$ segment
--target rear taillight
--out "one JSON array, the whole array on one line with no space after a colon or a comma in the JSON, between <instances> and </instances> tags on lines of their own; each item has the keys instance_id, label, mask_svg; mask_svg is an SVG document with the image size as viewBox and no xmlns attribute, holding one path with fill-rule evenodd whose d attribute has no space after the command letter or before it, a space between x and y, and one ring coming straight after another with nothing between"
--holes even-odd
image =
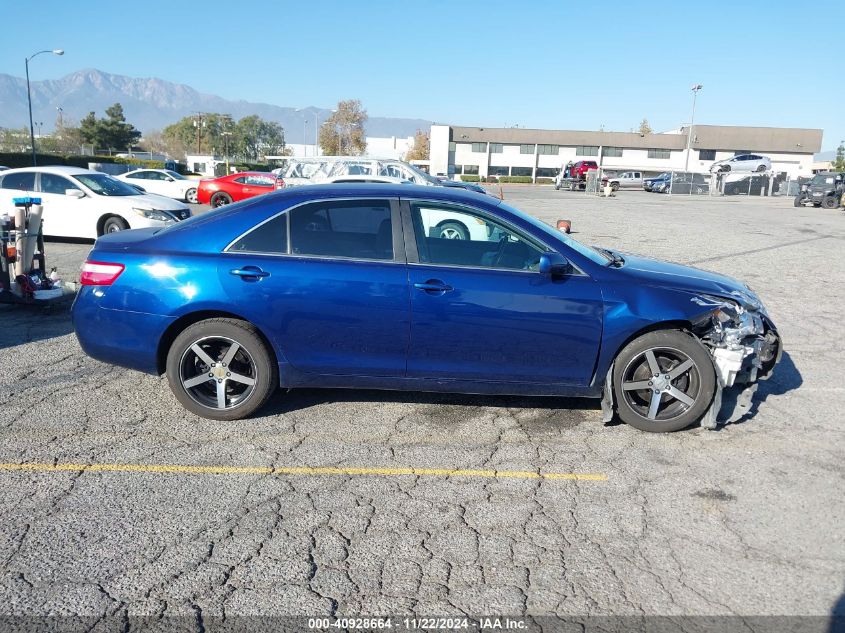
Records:
<instances>
[{"instance_id":1,"label":"rear taillight","mask_svg":"<svg viewBox=\"0 0 845 633\"><path fill-rule=\"evenodd\" d=\"M114 283L114 282L125 269L124 264L92 261L86 261L83 265L80 278L81 285L86 286L108 286Z\"/></svg>"}]
</instances>

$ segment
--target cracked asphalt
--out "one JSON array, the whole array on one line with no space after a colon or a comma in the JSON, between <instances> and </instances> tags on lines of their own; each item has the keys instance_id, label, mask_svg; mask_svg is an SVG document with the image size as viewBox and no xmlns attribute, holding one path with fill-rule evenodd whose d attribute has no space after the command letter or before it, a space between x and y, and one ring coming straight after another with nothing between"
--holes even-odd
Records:
<instances>
[{"instance_id":1,"label":"cracked asphalt","mask_svg":"<svg viewBox=\"0 0 845 633\"><path fill-rule=\"evenodd\" d=\"M770 381L762 383L750 415L716 432L695 428L669 435L649 435L615 422L604 427L597 401L331 390L278 393L256 419L227 423L194 418L179 407L163 379L105 365L84 356L73 335L67 308L42 310L0 307L0 462L214 466L475 469L604 474L606 481L391 474L322 474L59 471L0 471L0 615L79 615L93 617L184 616L189 629L201 630L210 619L246 615L470 614L557 615L824 615L845 612L845 511L842 359L845 354L843 212L792 208L791 199L701 199L624 191L610 200L550 188L509 187L505 200L547 221L571 218L576 238L729 274L746 280L761 295L783 336L787 352ZM48 242L48 263L72 278L91 245Z\"/></svg>"}]
</instances>

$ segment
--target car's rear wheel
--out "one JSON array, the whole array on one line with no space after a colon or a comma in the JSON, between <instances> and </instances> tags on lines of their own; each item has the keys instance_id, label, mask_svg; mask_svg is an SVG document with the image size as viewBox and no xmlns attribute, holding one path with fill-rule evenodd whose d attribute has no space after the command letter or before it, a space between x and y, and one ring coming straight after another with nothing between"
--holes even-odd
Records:
<instances>
[{"instance_id":1,"label":"car's rear wheel","mask_svg":"<svg viewBox=\"0 0 845 633\"><path fill-rule=\"evenodd\" d=\"M766 166L763 164L762 164L758 166L757 171L758 172L762 172L766 171Z\"/></svg>"},{"instance_id":2,"label":"car's rear wheel","mask_svg":"<svg viewBox=\"0 0 845 633\"><path fill-rule=\"evenodd\" d=\"M186 202L193 204L196 204L198 200L197 195L197 188L192 188L188 190L187 189L185 197Z\"/></svg>"},{"instance_id":3,"label":"car's rear wheel","mask_svg":"<svg viewBox=\"0 0 845 633\"><path fill-rule=\"evenodd\" d=\"M443 239L468 240L469 236L468 232L465 226L456 222L443 222L439 227L439 237Z\"/></svg>"},{"instance_id":4,"label":"car's rear wheel","mask_svg":"<svg viewBox=\"0 0 845 633\"><path fill-rule=\"evenodd\" d=\"M217 208L224 205L232 203L232 199L230 195L224 192L217 192L213 194L210 200L210 204L213 208Z\"/></svg>"},{"instance_id":5,"label":"car's rear wheel","mask_svg":"<svg viewBox=\"0 0 845 633\"><path fill-rule=\"evenodd\" d=\"M188 410L202 417L219 420L237 420L248 416L264 405L278 385L278 369L266 344L253 326L243 321L225 318L203 320L190 326L178 335L168 351L166 369L171 390L182 405Z\"/></svg>"},{"instance_id":6,"label":"car's rear wheel","mask_svg":"<svg viewBox=\"0 0 845 633\"><path fill-rule=\"evenodd\" d=\"M822 207L826 209L835 209L838 205L838 201L837 197L833 196L826 196L822 202Z\"/></svg>"},{"instance_id":7,"label":"car's rear wheel","mask_svg":"<svg viewBox=\"0 0 845 633\"><path fill-rule=\"evenodd\" d=\"M115 233L129 228L128 223L123 218L116 216L109 216L103 224L103 234Z\"/></svg>"},{"instance_id":8,"label":"car's rear wheel","mask_svg":"<svg viewBox=\"0 0 845 633\"><path fill-rule=\"evenodd\" d=\"M616 182L612 182L610 186L611 186L612 191L614 192L618 191L619 187L619 183Z\"/></svg>"},{"instance_id":9,"label":"car's rear wheel","mask_svg":"<svg viewBox=\"0 0 845 633\"><path fill-rule=\"evenodd\" d=\"M647 333L628 344L618 355L614 364L613 386L619 417L629 425L647 432L671 432L686 428L701 418L713 400L716 384L715 372L709 352L689 334L674 329Z\"/></svg>"}]
</instances>

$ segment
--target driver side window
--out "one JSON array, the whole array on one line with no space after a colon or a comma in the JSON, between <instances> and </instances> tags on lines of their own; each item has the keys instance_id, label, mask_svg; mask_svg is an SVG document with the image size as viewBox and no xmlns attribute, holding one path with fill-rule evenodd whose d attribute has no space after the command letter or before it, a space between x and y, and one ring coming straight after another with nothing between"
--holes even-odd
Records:
<instances>
[{"instance_id":1,"label":"driver side window","mask_svg":"<svg viewBox=\"0 0 845 633\"><path fill-rule=\"evenodd\" d=\"M419 259L421 263L514 270L536 270L541 256L545 249L530 239L480 213L467 209L429 203L413 203L411 209Z\"/></svg>"}]
</instances>

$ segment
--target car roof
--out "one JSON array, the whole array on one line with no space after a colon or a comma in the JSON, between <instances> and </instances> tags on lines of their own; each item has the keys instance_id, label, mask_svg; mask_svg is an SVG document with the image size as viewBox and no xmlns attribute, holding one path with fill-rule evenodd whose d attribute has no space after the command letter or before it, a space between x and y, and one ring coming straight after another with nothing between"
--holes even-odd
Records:
<instances>
[{"instance_id":1,"label":"car roof","mask_svg":"<svg viewBox=\"0 0 845 633\"><path fill-rule=\"evenodd\" d=\"M54 165L52 166L37 166L13 169L4 171L4 175L14 173L35 171L41 173L50 173L62 175L102 174L102 172L98 172L94 170L71 166Z\"/></svg>"}]
</instances>

